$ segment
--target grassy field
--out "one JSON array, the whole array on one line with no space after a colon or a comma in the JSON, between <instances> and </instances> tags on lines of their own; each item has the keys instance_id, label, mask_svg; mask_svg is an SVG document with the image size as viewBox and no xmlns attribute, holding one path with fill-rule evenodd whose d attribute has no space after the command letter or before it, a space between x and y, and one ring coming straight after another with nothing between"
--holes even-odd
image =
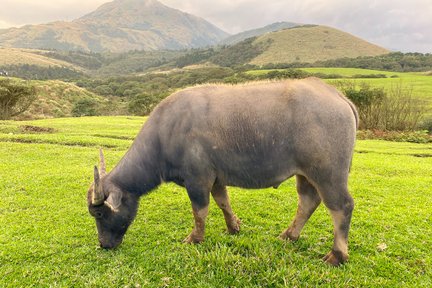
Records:
<instances>
[{"instance_id":1,"label":"grassy field","mask_svg":"<svg viewBox=\"0 0 432 288\"><path fill-rule=\"evenodd\" d=\"M383 87L386 89L390 89L395 86L401 84L407 88L412 88L414 96L420 97L432 101L432 76L426 74L421 72L418 73L410 72L403 73L399 72L383 71L366 69L350 68L302 68L300 69L312 73L320 73L328 75L335 74L345 77L353 78L354 81L361 82L365 82L378 87ZM386 76L386 78L356 78L355 75L371 75L374 74L382 74ZM254 75L259 75L267 73L272 70L252 70L247 72ZM333 83L341 79L326 79L327 83ZM282 68L277 70L283 70Z\"/></svg>"},{"instance_id":2,"label":"grassy field","mask_svg":"<svg viewBox=\"0 0 432 288\"><path fill-rule=\"evenodd\" d=\"M329 214L323 206L319 207L306 226L299 241L295 243L279 241L277 237L289 224L295 213L297 202L294 179L288 180L277 189L250 190L229 188L233 209L242 220L242 231L236 236L226 235L222 213L212 200L207 224L206 241L199 245L185 245L180 242L190 232L193 223L190 204L185 189L171 184L165 184L142 199L138 215L120 247L112 251L99 249L94 221L87 212L86 191L92 179L92 168L98 161L98 147L105 147L108 169L112 168L125 152L145 119L137 117L97 117L93 118L71 118L26 122L0 121L0 287L277 287L432 287L432 220L430 211L432 204L432 145L375 141L357 141L349 187L356 202L350 238L350 261L345 265L336 269L327 266L320 260L329 250L332 244L332 227Z\"/></svg>"}]
</instances>

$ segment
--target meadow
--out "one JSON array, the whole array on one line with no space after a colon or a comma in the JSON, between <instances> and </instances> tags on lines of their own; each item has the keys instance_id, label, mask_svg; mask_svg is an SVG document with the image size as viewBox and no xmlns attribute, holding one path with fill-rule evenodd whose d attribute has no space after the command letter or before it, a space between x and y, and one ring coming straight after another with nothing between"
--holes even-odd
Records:
<instances>
[{"instance_id":1,"label":"meadow","mask_svg":"<svg viewBox=\"0 0 432 288\"><path fill-rule=\"evenodd\" d=\"M370 83L372 86L383 87L386 89L390 89L398 85L403 85L405 88L412 89L413 95L417 97L432 101L432 77L426 73L422 72L398 72L374 70L369 69L351 68L302 68L300 69L310 73L320 73L324 75L339 75L353 81ZM253 75L259 75L267 73L272 70L251 70L247 72ZM358 76L375 75L379 74L387 76L385 78L362 78ZM342 79L327 79L325 81L331 84ZM282 68L277 70L283 70Z\"/></svg>"},{"instance_id":2,"label":"meadow","mask_svg":"<svg viewBox=\"0 0 432 288\"><path fill-rule=\"evenodd\" d=\"M290 223L296 211L297 201L294 178L286 181L277 189L246 190L232 187L229 191L233 208L242 221L241 233L234 236L226 234L222 213L212 200L207 221L206 241L198 246L180 243L191 230L193 223L190 203L184 189L173 184L164 184L141 200L138 216L126 235L123 244L115 250L107 251L99 248L95 223L87 211L86 192L92 179L93 168L98 162L98 147L104 147L108 171L118 162L129 146L145 119L140 117L82 117L31 121L27 122L0 121L0 287L260 287L432 287L432 220L431 216L432 196L432 144L399 143L374 140L357 140L349 186L356 203L350 235L350 259L347 264L337 268L328 267L320 260L331 248L333 239L331 219L324 206L320 206L306 225L298 242L282 242L276 238Z\"/></svg>"}]
</instances>

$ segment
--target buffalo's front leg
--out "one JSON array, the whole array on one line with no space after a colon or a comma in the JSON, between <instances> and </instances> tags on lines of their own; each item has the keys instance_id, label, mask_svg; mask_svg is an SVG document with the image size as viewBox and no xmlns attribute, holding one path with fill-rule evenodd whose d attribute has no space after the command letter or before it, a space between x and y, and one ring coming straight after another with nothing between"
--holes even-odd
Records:
<instances>
[{"instance_id":1,"label":"buffalo's front leg","mask_svg":"<svg viewBox=\"0 0 432 288\"><path fill-rule=\"evenodd\" d=\"M321 199L317 191L313 185L303 176L297 175L297 190L299 199L297 212L292 224L278 237L283 240L287 240L296 241L299 237L302 229L312 214L316 209L321 202Z\"/></svg>"},{"instance_id":2,"label":"buffalo's front leg","mask_svg":"<svg viewBox=\"0 0 432 288\"><path fill-rule=\"evenodd\" d=\"M237 216L233 213L228 196L226 187L216 182L213 186L211 192L214 199L218 206L223 212L227 228L229 234L237 234L240 230L240 221Z\"/></svg>"},{"instance_id":3,"label":"buffalo's front leg","mask_svg":"<svg viewBox=\"0 0 432 288\"><path fill-rule=\"evenodd\" d=\"M191 200L194 219L195 223L192 231L189 236L184 239L183 242L188 243L199 243L204 240L205 228L205 221L208 214L209 198L209 191L205 189L199 188L190 187L186 187L190 200Z\"/></svg>"}]
</instances>

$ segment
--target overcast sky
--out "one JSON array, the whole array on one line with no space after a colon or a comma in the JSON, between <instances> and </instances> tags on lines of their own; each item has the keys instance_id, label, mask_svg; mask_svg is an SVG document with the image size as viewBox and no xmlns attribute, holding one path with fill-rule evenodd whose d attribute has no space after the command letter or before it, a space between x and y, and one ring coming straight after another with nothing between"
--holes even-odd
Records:
<instances>
[{"instance_id":1,"label":"overcast sky","mask_svg":"<svg viewBox=\"0 0 432 288\"><path fill-rule=\"evenodd\" d=\"M328 25L353 34L371 42L392 50L407 52L415 52L432 53L432 0L288 0L159 0L166 5L202 17L229 33L235 33L280 21ZM59 20L73 20L95 9L109 0L0 0L0 28L5 28L27 24L36 24Z\"/></svg>"}]
</instances>

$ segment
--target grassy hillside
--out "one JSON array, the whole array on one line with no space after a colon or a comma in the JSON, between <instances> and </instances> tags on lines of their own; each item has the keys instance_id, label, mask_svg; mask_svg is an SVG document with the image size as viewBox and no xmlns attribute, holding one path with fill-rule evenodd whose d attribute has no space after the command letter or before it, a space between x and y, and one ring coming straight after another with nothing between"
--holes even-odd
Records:
<instances>
[{"instance_id":1,"label":"grassy hillside","mask_svg":"<svg viewBox=\"0 0 432 288\"><path fill-rule=\"evenodd\" d=\"M17 65L34 65L44 67L51 67L49 66L58 67L68 67L79 70L81 69L79 67L65 61L60 60L51 58L44 55L47 51L32 49L10 48L0 48L0 66Z\"/></svg>"},{"instance_id":2,"label":"grassy hillside","mask_svg":"<svg viewBox=\"0 0 432 288\"><path fill-rule=\"evenodd\" d=\"M432 283L432 256L430 252L432 228L431 214L432 156L431 144L396 143L381 141L358 141L349 183L356 205L353 216L350 237L350 261L340 268L327 267L320 259L330 248L333 240L331 218L322 204L306 225L298 242L292 243L279 241L276 236L288 226L296 211L297 199L294 180L285 181L278 189L253 190L229 188L233 209L242 220L242 229L239 235L233 236L225 234L223 216L212 199L207 224L205 242L199 245L185 245L180 242L191 231L193 218L186 190L173 184L165 184L141 200L138 216L126 235L124 242L117 250L109 251L98 248L95 224L86 208L86 192L92 179L92 167L97 163L98 147L105 147L108 170L112 168L123 155L146 118L134 117L92 117L88 118L55 119L26 122L0 121L0 186L2 198L0 204L0 287L33 286L74 287L285 287L321 286L326 287L430 287ZM22 125L49 127L56 130L52 133L29 133Z\"/></svg>"},{"instance_id":3,"label":"grassy hillside","mask_svg":"<svg viewBox=\"0 0 432 288\"><path fill-rule=\"evenodd\" d=\"M26 112L15 117L16 120L49 118L64 117L69 117L74 115L73 110L79 102L85 100L90 101L94 108L96 114L112 115L125 114L126 112L124 105L115 97L101 97L83 88L81 88L72 83L67 83L59 80L41 81L31 80L33 81L28 81L30 85L34 86L36 90L37 98L32 104Z\"/></svg>"},{"instance_id":4,"label":"grassy hillside","mask_svg":"<svg viewBox=\"0 0 432 288\"><path fill-rule=\"evenodd\" d=\"M383 48L370 43L345 32L330 27L306 25L263 35L255 40L255 45L271 42L271 45L261 54L252 60L249 64L260 65L271 63L311 62L320 61L345 57L352 58L360 56L374 56L389 53L389 51Z\"/></svg>"}]
</instances>

